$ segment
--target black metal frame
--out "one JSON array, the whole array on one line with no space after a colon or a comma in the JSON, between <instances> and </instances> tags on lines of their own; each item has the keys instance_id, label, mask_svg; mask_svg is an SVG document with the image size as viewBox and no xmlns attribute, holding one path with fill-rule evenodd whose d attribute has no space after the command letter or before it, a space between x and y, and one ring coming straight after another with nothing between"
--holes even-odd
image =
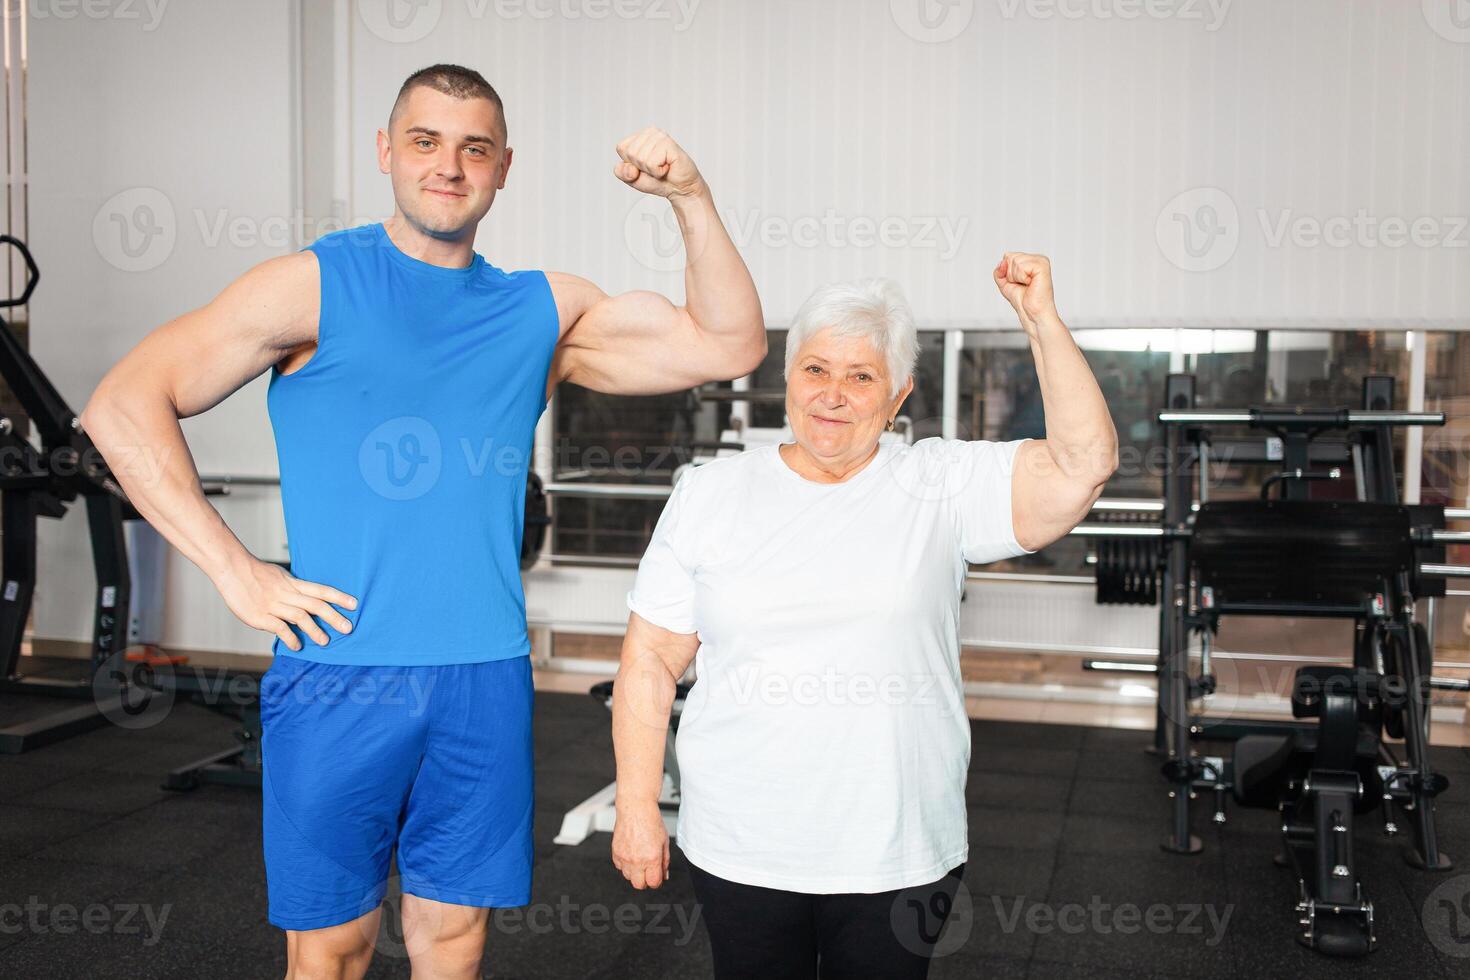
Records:
<instances>
[{"instance_id":1,"label":"black metal frame","mask_svg":"<svg viewBox=\"0 0 1470 980\"><path fill-rule=\"evenodd\" d=\"M195 671L191 674L170 676L161 686L200 701L207 707L235 718L241 725L233 733L237 744L230 748L212 752L201 758L172 770L164 777L161 788L174 791L193 790L204 784L219 784L260 788L262 780L261 730L259 687L263 674L221 670ZM240 702L225 707L212 699L208 693L227 689L242 695ZM249 688L241 692L237 683L242 677L249 682Z\"/></svg>"},{"instance_id":2,"label":"black metal frame","mask_svg":"<svg viewBox=\"0 0 1470 980\"><path fill-rule=\"evenodd\" d=\"M1194 378L1188 374L1169 376L1162 422L1166 447L1162 549L1158 697L1153 750L1166 757L1162 770L1170 785L1170 822L1162 848L1171 853L1196 854L1203 850L1200 838L1192 832L1191 801L1200 790L1214 790L1219 802L1234 773L1198 755L1193 742L1203 739L1236 739L1248 735L1296 735L1319 730L1316 722L1213 721L1191 710L1191 703L1215 690L1208 650L1220 613L1193 577L1191 559L1196 485L1219 445L1229 445L1231 462L1279 462L1281 497L1291 502L1308 500L1314 464L1353 462L1359 501L1399 504L1390 427L1396 424L1437 424L1432 418L1349 419L1349 412L1300 409L1251 409L1244 424L1279 441L1217 439L1205 424L1163 416L1194 410ZM1434 819L1434 798L1448 783L1431 769L1427 755L1428 709L1420 693L1427 690L1433 652L1417 649L1428 637L1414 626L1415 595L1443 594L1443 581L1421 575L1416 561L1384 578L1382 594L1362 608L1295 610L1295 614L1336 614L1357 620L1354 666L1383 674L1383 646L1392 636L1408 654L1398 658L1408 696L1402 701L1406 761L1400 764L1379 738L1378 747L1385 770L1383 801L1387 831L1394 832L1391 809L1400 809L1413 827L1413 848L1406 857L1415 867L1446 871L1453 865L1439 849ZM1336 912L1344 906L1310 887L1311 876L1303 868L1301 910L1308 944L1314 942L1314 921L1321 907ZM1388 412L1393 402L1393 378L1368 377L1363 384L1363 412ZM1431 527L1415 527L1408 533L1421 554L1432 545L1432 525L1443 526L1443 510L1408 508L1409 512ZM1302 789L1301 805L1307 808L1326 792L1340 809L1342 790L1322 773L1313 789ZM1190 676L1189 632L1200 631L1206 641L1199 675ZM1314 836L1319 864L1342 835ZM1357 910L1365 914L1371 938L1371 906L1358 896ZM1318 437L1329 430L1345 432L1343 440L1333 443ZM1286 815L1285 835L1307 833ZM1224 820L1223 807L1217 802L1216 822ZM1345 872L1357 883L1349 863Z\"/></svg>"},{"instance_id":3,"label":"black metal frame","mask_svg":"<svg viewBox=\"0 0 1470 980\"><path fill-rule=\"evenodd\" d=\"M123 523L139 516L78 422L77 417L4 320L0 318L0 372L36 427L42 444L37 451L9 419L0 420L0 507L3 513L3 564L0 568L0 691L86 701L26 722L0 727L0 754L21 753L104 724L113 711L122 710L127 694L127 679L123 670L130 592ZM96 581L89 676L79 683L22 676L19 672L21 645L36 582L37 522L40 517L59 518L79 495L86 501ZM0 309L25 304L38 284L39 272L25 244L9 235L0 235L0 244L11 244L21 253L29 274L21 296L0 301Z\"/></svg>"}]
</instances>

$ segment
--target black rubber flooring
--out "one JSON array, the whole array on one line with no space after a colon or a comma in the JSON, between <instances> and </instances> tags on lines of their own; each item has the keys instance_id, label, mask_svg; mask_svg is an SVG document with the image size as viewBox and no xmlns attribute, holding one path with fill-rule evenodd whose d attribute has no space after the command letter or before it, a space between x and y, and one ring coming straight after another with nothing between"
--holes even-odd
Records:
<instances>
[{"instance_id":1,"label":"black rubber flooring","mask_svg":"<svg viewBox=\"0 0 1470 980\"><path fill-rule=\"evenodd\" d=\"M1167 815L1164 787L1142 732L977 721L969 784L971 854L962 895L932 978L1100 978L1470 976L1470 754L1461 749L1435 749L1433 761L1453 782L1437 807L1443 847L1462 867L1433 877L1412 869L1370 816L1358 836L1365 891L1377 909L1379 949L1364 961L1327 960L1295 944L1295 881L1269 860L1277 845L1274 812L1232 808L1227 826L1213 827L1201 799L1196 827L1206 842L1203 854L1185 858L1160 851ZM183 795L158 788L165 771L231 743L232 720L180 702L161 724L136 730L105 728L20 756L0 756L0 978L267 978L284 976L284 935L267 923L258 790L211 785ZM610 865L606 833L573 848L553 845L563 812L609 782L614 771L607 710L586 696L543 694L537 696L537 867L532 915L498 912L485 963L486 978L693 978L710 976L708 946L677 847L671 882L658 892L633 892ZM381 935L370 977L410 976L391 922ZM0 697L0 718L13 716L14 697Z\"/></svg>"}]
</instances>

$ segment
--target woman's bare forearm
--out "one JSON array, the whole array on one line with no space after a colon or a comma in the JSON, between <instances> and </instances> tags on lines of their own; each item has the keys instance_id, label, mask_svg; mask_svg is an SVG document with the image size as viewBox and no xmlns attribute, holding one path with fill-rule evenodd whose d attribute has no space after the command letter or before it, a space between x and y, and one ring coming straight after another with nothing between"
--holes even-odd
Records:
<instances>
[{"instance_id":1,"label":"woman's bare forearm","mask_svg":"<svg viewBox=\"0 0 1470 980\"><path fill-rule=\"evenodd\" d=\"M656 804L661 793L664 769L664 753L671 711L676 691L676 679L654 651L636 648L634 640L628 638L614 688L612 725L616 768L616 804L619 808Z\"/></svg>"}]
</instances>

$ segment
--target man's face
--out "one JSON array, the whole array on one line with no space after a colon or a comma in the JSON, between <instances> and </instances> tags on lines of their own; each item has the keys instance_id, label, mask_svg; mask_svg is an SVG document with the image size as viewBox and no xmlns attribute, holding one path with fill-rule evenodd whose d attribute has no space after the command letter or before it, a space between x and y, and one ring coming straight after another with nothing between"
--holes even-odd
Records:
<instances>
[{"instance_id":1,"label":"man's face","mask_svg":"<svg viewBox=\"0 0 1470 980\"><path fill-rule=\"evenodd\" d=\"M391 175L397 209L416 227L435 238L454 239L474 235L474 228L490 209L498 189L503 188L512 158L500 112L493 102L484 98L458 99L420 85L409 92L387 132L378 131L379 171Z\"/></svg>"}]
</instances>

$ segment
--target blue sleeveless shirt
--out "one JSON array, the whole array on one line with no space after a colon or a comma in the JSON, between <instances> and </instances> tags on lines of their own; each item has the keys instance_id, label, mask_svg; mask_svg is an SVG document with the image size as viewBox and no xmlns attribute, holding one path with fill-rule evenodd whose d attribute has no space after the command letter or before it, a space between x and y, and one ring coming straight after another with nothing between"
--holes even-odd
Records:
<instances>
[{"instance_id":1,"label":"blue sleeveless shirt","mask_svg":"<svg viewBox=\"0 0 1470 980\"><path fill-rule=\"evenodd\" d=\"M548 373L559 336L558 313L543 272L502 272L475 254L468 268L448 269L417 260L396 249L381 223L328 234L309 246L319 262L321 298L317 349L305 365L287 376L273 368L266 398L277 449L292 575L331 586L357 598L356 610L341 610L354 627L346 636L324 625L329 641L323 648L292 626L305 645L293 652L277 637L273 652L327 663L401 666L482 662L526 655L529 649L519 565L527 474L537 421L545 407Z\"/></svg>"}]
</instances>

